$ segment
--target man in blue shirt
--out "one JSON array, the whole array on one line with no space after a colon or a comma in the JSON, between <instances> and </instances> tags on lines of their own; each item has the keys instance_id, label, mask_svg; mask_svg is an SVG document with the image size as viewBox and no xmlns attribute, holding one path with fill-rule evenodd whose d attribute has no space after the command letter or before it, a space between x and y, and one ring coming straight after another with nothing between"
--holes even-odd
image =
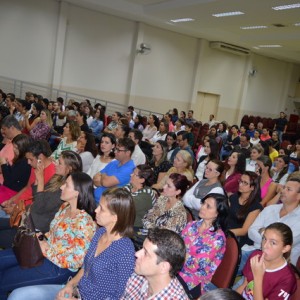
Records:
<instances>
[{"instance_id":1,"label":"man in blue shirt","mask_svg":"<svg viewBox=\"0 0 300 300\"><path fill-rule=\"evenodd\" d=\"M95 199L98 204L100 200L103 192L103 191L111 187L121 187L129 183L131 174L134 170L135 166L131 156L135 148L135 143L131 139L127 138L122 138L124 139L119 139L117 145L115 149L115 158L117 159L111 162L103 169L97 174L93 177L94 185L97 187L94 192Z\"/></svg>"}]
</instances>

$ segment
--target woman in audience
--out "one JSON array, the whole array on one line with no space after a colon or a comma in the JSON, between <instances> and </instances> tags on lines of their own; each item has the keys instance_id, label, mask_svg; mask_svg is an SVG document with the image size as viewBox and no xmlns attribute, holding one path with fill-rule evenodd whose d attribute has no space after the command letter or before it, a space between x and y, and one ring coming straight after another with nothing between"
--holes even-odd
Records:
<instances>
[{"instance_id":1,"label":"woman in audience","mask_svg":"<svg viewBox=\"0 0 300 300\"><path fill-rule=\"evenodd\" d=\"M199 183L195 184L187 191L183 197L184 204L192 210L194 217L197 217L201 206L200 200L210 193L215 193L224 194L224 189L223 191L222 185L220 181L220 177L224 170L224 165L221 161L214 159L209 162L206 166L205 173L205 179L202 179Z\"/></svg>"},{"instance_id":2,"label":"woman in audience","mask_svg":"<svg viewBox=\"0 0 300 300\"><path fill-rule=\"evenodd\" d=\"M278 152L280 147L280 142L279 138L278 133L277 131L273 131L271 139L273 140L273 148L275 148Z\"/></svg>"},{"instance_id":3,"label":"woman in audience","mask_svg":"<svg viewBox=\"0 0 300 300\"><path fill-rule=\"evenodd\" d=\"M260 202L261 198L260 197L259 176L255 173L250 171L245 171L241 176L239 182L239 188L237 193L235 193L229 197L229 202L230 206L229 213L228 229L230 229L237 237L241 248L245 244L250 244L252 243L248 236L248 230L262 209Z\"/></svg>"},{"instance_id":4,"label":"woman in audience","mask_svg":"<svg viewBox=\"0 0 300 300\"><path fill-rule=\"evenodd\" d=\"M276 190L277 186L275 182L272 181L271 174L272 162L268 156L262 155L264 156L259 157L256 164L256 173L258 173L261 177L260 183L261 195L261 204L264 208L270 200L276 195Z\"/></svg>"},{"instance_id":5,"label":"woman in audience","mask_svg":"<svg viewBox=\"0 0 300 300\"><path fill-rule=\"evenodd\" d=\"M100 140L99 147L99 153L94 160L91 165L89 169L86 173L92 178L98 173L109 163L113 160L115 156L114 149L116 145L116 140L115 136L111 133L103 133Z\"/></svg>"},{"instance_id":6,"label":"woman in audience","mask_svg":"<svg viewBox=\"0 0 300 300\"><path fill-rule=\"evenodd\" d=\"M8 200L15 195L20 191L27 185L30 175L31 170L31 166L29 165L25 156L29 144L31 140L26 134L20 134L13 138L12 143L13 145L14 157L10 165L4 157L0 157L0 162L1 166L0 169L0 173L2 173L4 181L3 180L3 185L0 185L0 204Z\"/></svg>"},{"instance_id":7,"label":"woman in audience","mask_svg":"<svg viewBox=\"0 0 300 300\"><path fill-rule=\"evenodd\" d=\"M81 296L81 299L89 300L110 299L120 299L125 289L127 281L134 270L135 258L134 247L130 239L133 233L133 225L135 217L135 210L132 198L128 192L120 188L108 190L104 192L99 206L96 210L96 220L98 225L101 226L93 237L91 244L85 257L83 267L74 278L69 281L63 289L61 285L56 285L34 286L17 289L10 295L9 300L20 300L28 297L32 300L53 300L57 293L56 300L63 300L67 298L74 299L76 289Z\"/></svg>"},{"instance_id":8,"label":"woman in audience","mask_svg":"<svg viewBox=\"0 0 300 300\"><path fill-rule=\"evenodd\" d=\"M290 159L299 163L300 161L300 140L297 140L295 144L294 149L291 153L290 155Z\"/></svg>"},{"instance_id":9,"label":"woman in audience","mask_svg":"<svg viewBox=\"0 0 300 300\"><path fill-rule=\"evenodd\" d=\"M168 170L172 167L172 163L167 160L167 153L168 149L167 144L165 141L159 140L154 145L152 149L153 158L150 162L150 166L151 166L154 172L154 182L156 183L162 179L166 174Z\"/></svg>"},{"instance_id":10,"label":"woman in audience","mask_svg":"<svg viewBox=\"0 0 300 300\"><path fill-rule=\"evenodd\" d=\"M173 124L175 125L175 124L179 117L178 114L178 109L177 108L173 108L172 113L171 111L172 116L172 120L171 118Z\"/></svg>"},{"instance_id":11,"label":"woman in audience","mask_svg":"<svg viewBox=\"0 0 300 300\"><path fill-rule=\"evenodd\" d=\"M36 229L44 233L49 231L50 224L60 207L62 203L61 198L62 191L61 190L62 185L64 185L68 176L72 173L78 172L82 172L82 162L81 158L78 154L73 151L68 151L63 151L55 167L55 174L46 185L45 183L43 169L38 166L35 172L36 180L34 184L32 185L33 197L34 200L30 208L30 212Z\"/></svg>"},{"instance_id":12,"label":"woman in audience","mask_svg":"<svg viewBox=\"0 0 300 300\"><path fill-rule=\"evenodd\" d=\"M235 146L240 144L240 139L238 130L239 130L238 126L236 125L232 125L231 130L231 134L229 134L225 143L223 144L220 155L222 161L223 160L227 158L227 157L231 152L234 147Z\"/></svg>"},{"instance_id":13,"label":"woman in audience","mask_svg":"<svg viewBox=\"0 0 300 300\"><path fill-rule=\"evenodd\" d=\"M185 193L190 183L186 176L176 173L172 173L168 178L163 188L161 195L157 200L154 205L147 213L144 217L142 221L143 223L143 227L147 229L155 227L164 228L180 233L185 226L187 221L187 214L182 201L182 197Z\"/></svg>"},{"instance_id":14,"label":"woman in audience","mask_svg":"<svg viewBox=\"0 0 300 300\"><path fill-rule=\"evenodd\" d=\"M246 158L244 154L243 153L235 152L236 151L232 152L228 159L227 164L228 162L229 168L225 174L225 180L223 184L223 187L227 194L229 196L239 191L239 181L241 177L241 175L245 170L246 162Z\"/></svg>"},{"instance_id":15,"label":"woman in audience","mask_svg":"<svg viewBox=\"0 0 300 300\"><path fill-rule=\"evenodd\" d=\"M176 135L179 131L185 130L185 123L184 119L179 118L179 119L176 120L175 125L173 129L173 131Z\"/></svg>"},{"instance_id":16,"label":"woman in audience","mask_svg":"<svg viewBox=\"0 0 300 300\"><path fill-rule=\"evenodd\" d=\"M94 111L91 105L87 105L86 107L85 105L84 111L86 115L86 122L89 127L90 127L91 124L94 118Z\"/></svg>"},{"instance_id":17,"label":"woman in audience","mask_svg":"<svg viewBox=\"0 0 300 300\"><path fill-rule=\"evenodd\" d=\"M159 124L159 121L157 117L158 116L152 115L151 114L148 118L148 124L145 128L142 133L143 133L143 141L148 141L154 136L157 131L158 125L156 124Z\"/></svg>"},{"instance_id":18,"label":"woman in audience","mask_svg":"<svg viewBox=\"0 0 300 300\"><path fill-rule=\"evenodd\" d=\"M180 118L184 119L185 121L186 117L186 112L185 111L181 111L180 114Z\"/></svg>"},{"instance_id":19,"label":"woman in audience","mask_svg":"<svg viewBox=\"0 0 300 300\"><path fill-rule=\"evenodd\" d=\"M257 144L252 147L250 155L250 159L247 159L246 162L246 169L247 171L251 171L255 172L256 170L256 163L258 158L264 154L264 148L259 144Z\"/></svg>"},{"instance_id":20,"label":"woman in audience","mask_svg":"<svg viewBox=\"0 0 300 300\"><path fill-rule=\"evenodd\" d=\"M158 182L151 187L154 188L158 190L162 189L166 183L168 178L169 178L170 174L174 173L178 173L186 176L189 181L191 182L193 181L194 173L192 169L192 158L191 154L187 151L183 150L180 150L176 155L174 160L173 167L170 168L167 172L165 176Z\"/></svg>"},{"instance_id":21,"label":"woman in audience","mask_svg":"<svg viewBox=\"0 0 300 300\"><path fill-rule=\"evenodd\" d=\"M130 131L130 127L128 125L122 124L118 124L118 125L115 130L114 133L115 136L117 140L127 137L128 137L129 131Z\"/></svg>"},{"instance_id":22,"label":"woman in audience","mask_svg":"<svg viewBox=\"0 0 300 300\"><path fill-rule=\"evenodd\" d=\"M209 142L210 140L210 139L209 135L204 135L201 143L198 148L196 152L196 159L198 162L201 156L205 155L205 146L204 148L205 142Z\"/></svg>"},{"instance_id":23,"label":"woman in audience","mask_svg":"<svg viewBox=\"0 0 300 300\"><path fill-rule=\"evenodd\" d=\"M91 129L94 136L94 137L98 138L104 127L105 117L104 112L101 108L97 108L99 109L96 109L94 117L89 126L90 130Z\"/></svg>"},{"instance_id":24,"label":"woman in audience","mask_svg":"<svg viewBox=\"0 0 300 300\"><path fill-rule=\"evenodd\" d=\"M31 284L42 284L51 283L62 284L71 276L76 274L78 270L82 266L83 260L95 231L96 226L93 220L95 206L95 202L93 196L93 190L92 179L84 173L71 173L67 179L65 184L61 187L62 191L61 198L64 202L51 223L49 232L44 235L40 232L39 236L40 246L45 258L42 265L28 269L22 269L18 263L12 249L8 249L0 251L0 295L1 299L6 299L7 293L12 290L18 287L27 286Z\"/></svg>"},{"instance_id":25,"label":"woman in audience","mask_svg":"<svg viewBox=\"0 0 300 300\"><path fill-rule=\"evenodd\" d=\"M82 131L88 132L92 131L90 130L88 125L87 124L87 117L85 113L86 112L84 112L80 110L79 109L76 113L76 121L80 127L81 132Z\"/></svg>"},{"instance_id":26,"label":"woman in audience","mask_svg":"<svg viewBox=\"0 0 300 300\"><path fill-rule=\"evenodd\" d=\"M167 134L169 130L169 124L164 120L163 119L160 123L158 131L157 131L151 139L149 139L149 142L152 144L156 143L159 140L165 140Z\"/></svg>"},{"instance_id":27,"label":"woman in audience","mask_svg":"<svg viewBox=\"0 0 300 300\"><path fill-rule=\"evenodd\" d=\"M209 161L213 159L218 159L219 157L219 146L217 142L213 139L210 138L209 141L205 142L204 143L204 155L200 157L197 163L197 167L196 169L195 176L198 180L202 180L204 175L205 169L206 166Z\"/></svg>"},{"instance_id":28,"label":"woman in audience","mask_svg":"<svg viewBox=\"0 0 300 300\"><path fill-rule=\"evenodd\" d=\"M50 134L52 126L52 119L50 111L46 109L43 109L40 114L40 121L36 123L36 124L29 132L30 136L35 140L45 139L47 140L50 136Z\"/></svg>"},{"instance_id":29,"label":"woman in audience","mask_svg":"<svg viewBox=\"0 0 300 300\"><path fill-rule=\"evenodd\" d=\"M288 175L289 161L289 157L286 155L279 155L275 161L275 167L273 168L272 169L273 174L272 179L273 181L283 187L285 184L289 174Z\"/></svg>"},{"instance_id":30,"label":"woman in audience","mask_svg":"<svg viewBox=\"0 0 300 300\"><path fill-rule=\"evenodd\" d=\"M173 132L168 132L166 138L167 145L168 147L168 151L167 158L169 161L174 150L177 146L176 138L176 134Z\"/></svg>"},{"instance_id":31,"label":"woman in audience","mask_svg":"<svg viewBox=\"0 0 300 300\"><path fill-rule=\"evenodd\" d=\"M144 129L143 122L143 117L140 115L136 115L136 117L134 119L134 124L133 128L136 129L140 130L142 133Z\"/></svg>"},{"instance_id":32,"label":"woman in audience","mask_svg":"<svg viewBox=\"0 0 300 300\"><path fill-rule=\"evenodd\" d=\"M226 238L224 233L226 230L226 222L228 214L228 200L226 196L214 193L210 193L201 200L201 208L199 212L200 220L188 223L181 233L186 246L186 259L183 267L177 277L185 289L188 295L195 299L208 290L208 286L214 273L221 262L225 252L226 246Z\"/></svg>"},{"instance_id":33,"label":"woman in audience","mask_svg":"<svg viewBox=\"0 0 300 300\"><path fill-rule=\"evenodd\" d=\"M296 291L297 285L295 274L288 262L293 242L293 235L290 227L283 223L273 223L267 227L262 234L262 250L255 250L249 258L243 270L244 278L244 283L236 290L246 299L287 299Z\"/></svg>"},{"instance_id":34,"label":"woman in audience","mask_svg":"<svg viewBox=\"0 0 300 300\"><path fill-rule=\"evenodd\" d=\"M222 144L225 144L227 140L228 135L227 132L227 124L225 122L221 122L218 127L217 134L217 136L221 138L222 140Z\"/></svg>"},{"instance_id":35,"label":"woman in audience","mask_svg":"<svg viewBox=\"0 0 300 300\"><path fill-rule=\"evenodd\" d=\"M257 145L260 141L260 134L258 130L255 130L254 132L254 136L250 138L250 142L253 146Z\"/></svg>"},{"instance_id":36,"label":"woman in audience","mask_svg":"<svg viewBox=\"0 0 300 300\"><path fill-rule=\"evenodd\" d=\"M33 103L31 109L31 115L29 111L25 114L24 123L25 125L23 131L24 133L29 134L30 130L35 127L35 126L39 121L40 123L40 114L43 109L43 106L37 103Z\"/></svg>"},{"instance_id":37,"label":"woman in audience","mask_svg":"<svg viewBox=\"0 0 300 300\"><path fill-rule=\"evenodd\" d=\"M77 151L77 141L81 133L80 127L77 122L73 121L71 121L65 125L63 131L62 139L56 149L52 154L52 158L56 160L58 159L61 154L62 151L68 150Z\"/></svg>"},{"instance_id":38,"label":"woman in audience","mask_svg":"<svg viewBox=\"0 0 300 300\"><path fill-rule=\"evenodd\" d=\"M136 218L134 224L135 227L143 227L142 220L144 216L148 211L152 207L156 200L156 196L154 192L151 187L153 183L154 173L150 166L146 165L138 165L134 171L131 175L130 184L124 186L124 189L128 190L133 198L135 204L136 214Z\"/></svg>"},{"instance_id":39,"label":"woman in audience","mask_svg":"<svg viewBox=\"0 0 300 300\"><path fill-rule=\"evenodd\" d=\"M210 138L211 139L212 139L216 140L218 136L217 135L217 130L215 126L213 126L209 129L208 134Z\"/></svg>"},{"instance_id":40,"label":"woman in audience","mask_svg":"<svg viewBox=\"0 0 300 300\"><path fill-rule=\"evenodd\" d=\"M83 166L83 172L87 172L91 166L93 161L95 158L97 154L97 150L94 136L90 133L86 133L88 132L81 131L81 135L79 137L77 141L77 152L80 156L82 160Z\"/></svg>"}]
</instances>

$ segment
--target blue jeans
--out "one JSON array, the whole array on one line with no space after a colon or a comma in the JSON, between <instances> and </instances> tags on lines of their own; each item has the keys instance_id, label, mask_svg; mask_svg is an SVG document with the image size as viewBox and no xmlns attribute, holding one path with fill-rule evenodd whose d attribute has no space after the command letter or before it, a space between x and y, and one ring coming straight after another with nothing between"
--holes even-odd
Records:
<instances>
[{"instance_id":1,"label":"blue jeans","mask_svg":"<svg viewBox=\"0 0 300 300\"><path fill-rule=\"evenodd\" d=\"M238 276L242 275L242 272L245 265L249 257L252 253L255 250L251 251L246 251L242 250L241 253L242 251L241 255L241 259L239 267L237 272L237 276Z\"/></svg>"},{"instance_id":2,"label":"blue jeans","mask_svg":"<svg viewBox=\"0 0 300 300\"><path fill-rule=\"evenodd\" d=\"M12 249L7 249L0 252L0 300L6 300L8 292L21 287L33 285L48 284L62 284L66 282L70 276L74 276L76 273L69 270L61 268L57 266L47 259L45 257L43 264L37 267L26 269L22 269L19 265L15 256Z\"/></svg>"},{"instance_id":3,"label":"blue jeans","mask_svg":"<svg viewBox=\"0 0 300 300\"><path fill-rule=\"evenodd\" d=\"M1 210L1 213L2 217L0 217L0 247L5 248L11 248L14 237L16 233L16 228L11 228L10 224L10 220L9 216L5 214L5 212Z\"/></svg>"},{"instance_id":4,"label":"blue jeans","mask_svg":"<svg viewBox=\"0 0 300 300\"><path fill-rule=\"evenodd\" d=\"M12 292L8 298L8 300L22 300L26 299L35 300L54 300L59 291L62 289L62 285L39 285L35 286L31 286L20 288L17 289Z\"/></svg>"}]
</instances>

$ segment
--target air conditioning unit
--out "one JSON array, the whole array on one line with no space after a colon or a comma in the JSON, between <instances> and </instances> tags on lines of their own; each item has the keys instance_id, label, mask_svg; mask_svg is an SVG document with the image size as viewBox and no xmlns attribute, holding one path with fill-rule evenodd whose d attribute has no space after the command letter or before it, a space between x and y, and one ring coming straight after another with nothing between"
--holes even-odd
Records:
<instances>
[{"instance_id":1,"label":"air conditioning unit","mask_svg":"<svg viewBox=\"0 0 300 300\"><path fill-rule=\"evenodd\" d=\"M210 46L211 48L220 50L228 52L239 55L250 55L250 50L246 48L241 47L234 45L222 42L210 42Z\"/></svg>"}]
</instances>

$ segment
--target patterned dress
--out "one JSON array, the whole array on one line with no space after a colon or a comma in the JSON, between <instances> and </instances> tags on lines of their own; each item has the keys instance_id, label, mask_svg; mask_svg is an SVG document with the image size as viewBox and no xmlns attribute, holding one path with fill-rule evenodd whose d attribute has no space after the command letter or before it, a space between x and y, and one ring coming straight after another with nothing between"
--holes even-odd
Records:
<instances>
[{"instance_id":1,"label":"patterned dress","mask_svg":"<svg viewBox=\"0 0 300 300\"><path fill-rule=\"evenodd\" d=\"M226 239L223 231L220 228L213 232L213 228L208 229L199 234L199 229L203 221L203 220L188 223L182 232L182 237L184 240L186 247L186 260L184 265L179 274L185 282L190 290L197 286L200 282L201 286L201 294L207 291L207 284L210 282L213 275L223 258L226 247Z\"/></svg>"}]
</instances>

